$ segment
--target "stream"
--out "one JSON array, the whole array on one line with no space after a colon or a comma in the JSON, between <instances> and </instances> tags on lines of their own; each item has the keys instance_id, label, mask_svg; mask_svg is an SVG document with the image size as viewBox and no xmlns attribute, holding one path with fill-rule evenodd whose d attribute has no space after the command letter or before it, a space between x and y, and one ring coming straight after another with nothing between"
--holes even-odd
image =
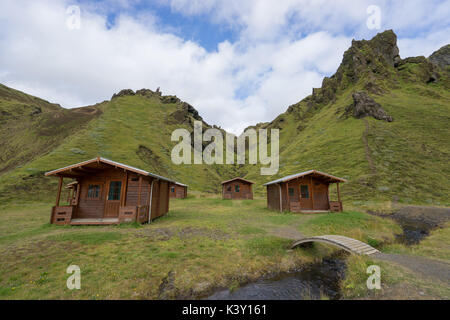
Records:
<instances>
[{"instance_id":1,"label":"stream","mask_svg":"<svg viewBox=\"0 0 450 320\"><path fill-rule=\"evenodd\" d=\"M332 300L336 300L340 299L340 290L339 283L345 276L346 267L345 254L339 256L324 258L321 262L304 265L302 269L296 272L278 275L279 276L266 280L260 280L243 286L232 291L227 289L218 291L205 299L212 300L317 300L325 297ZM419 243L424 237L428 236L431 230L437 227L437 224L406 218L400 215L393 217L393 219L402 227L403 233L396 236L397 242L407 245L411 245Z\"/></svg>"},{"instance_id":2,"label":"stream","mask_svg":"<svg viewBox=\"0 0 450 320\"><path fill-rule=\"evenodd\" d=\"M262 280L248 284L233 291L226 290L218 291L206 299L212 300L312 300L317 300L324 296L330 299L340 299L339 284L340 279L344 277L346 265L344 258L324 258L322 262L305 265L305 267L300 271L295 272L278 276L269 280Z\"/></svg>"}]
</instances>

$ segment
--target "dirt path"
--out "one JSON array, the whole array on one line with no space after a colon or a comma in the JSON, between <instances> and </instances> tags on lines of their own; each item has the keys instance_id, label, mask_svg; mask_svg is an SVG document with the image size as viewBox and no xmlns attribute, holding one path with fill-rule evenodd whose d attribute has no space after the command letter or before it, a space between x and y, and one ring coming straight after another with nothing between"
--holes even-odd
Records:
<instances>
[{"instance_id":1,"label":"dirt path","mask_svg":"<svg viewBox=\"0 0 450 320\"><path fill-rule=\"evenodd\" d=\"M429 277L440 281L450 285L450 264L445 262L438 261L436 260L423 257L406 255L396 254L390 254L380 253L372 256L381 260L395 263L416 273L418 273L426 277Z\"/></svg>"},{"instance_id":2,"label":"dirt path","mask_svg":"<svg viewBox=\"0 0 450 320\"><path fill-rule=\"evenodd\" d=\"M377 173L375 165L371 156L371 152L370 148L368 144L368 136L370 127L369 126L369 122L365 119L364 118L365 126L365 130L363 133L362 138L364 146L366 158L368 162L369 166L371 170L371 173L375 175Z\"/></svg>"}]
</instances>

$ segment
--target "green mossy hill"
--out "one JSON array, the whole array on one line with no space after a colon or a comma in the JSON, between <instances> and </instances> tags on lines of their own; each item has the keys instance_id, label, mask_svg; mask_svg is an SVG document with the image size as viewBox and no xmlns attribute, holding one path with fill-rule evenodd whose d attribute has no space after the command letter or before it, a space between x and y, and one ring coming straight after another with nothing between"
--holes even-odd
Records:
<instances>
[{"instance_id":1,"label":"green mossy hill","mask_svg":"<svg viewBox=\"0 0 450 320\"><path fill-rule=\"evenodd\" d=\"M445 61L447 49L439 50L428 59L421 57L400 59L395 34L391 31L384 31L371 40L353 41L352 47L345 52L341 65L333 76L324 79L322 88L314 89L312 94L293 106L270 123L260 124L258 128L280 128L280 171L275 177L260 177L258 167L250 167L246 178L262 183L290 174L312 169L328 172L348 179L349 183L342 186L345 201L352 200L356 206L385 201L442 205L449 205L450 183L450 168L447 160L450 154L450 131L448 125L450 118L450 78L448 68L439 67L436 61ZM265 193L262 188L256 188L258 192Z\"/></svg>"},{"instance_id":2,"label":"green mossy hill","mask_svg":"<svg viewBox=\"0 0 450 320\"><path fill-rule=\"evenodd\" d=\"M171 141L171 132L178 128L184 128L192 132L194 121L202 121L198 113L193 107L174 96L165 96L147 89L135 91L123 90L113 96L111 100L95 106L73 109L66 109L50 104L37 115L23 114L15 119L4 119L5 128L2 124L1 137L3 142L1 146L3 159L0 177L0 200L6 202L13 201L24 197L28 200L45 200L54 196L56 179L43 177L46 171L100 156L147 170L154 173L169 177L188 184L192 189L215 193L220 191L220 182L223 178L238 175L238 168L234 166L176 165L171 162L171 152L176 143ZM2 99L0 103L0 110L11 108L10 104L19 102ZM203 129L210 127L203 122ZM17 93L26 97L30 97L22 93Z\"/></svg>"},{"instance_id":3,"label":"green mossy hill","mask_svg":"<svg viewBox=\"0 0 450 320\"><path fill-rule=\"evenodd\" d=\"M37 200L53 196L56 181L42 177L46 171L100 155L176 179L189 185L190 189L206 192L220 192L220 181L237 176L242 176L256 182L254 190L257 194L264 195L263 183L286 175L311 169L316 169L349 179L342 187L343 200L356 206L385 201L422 204L449 205L450 183L450 170L448 163L450 152L450 131L448 126L450 115L450 74L448 64L448 45L428 57L400 58L395 32L390 30L379 34L370 40L354 40L351 47L344 53L342 62L334 75L324 79L321 88L314 89L312 94L290 108L271 122L258 124L252 128L280 128L280 170L276 176L260 176L260 165L184 165L178 166L173 164L170 157L175 142L170 141L172 130L182 127L192 132L194 120L203 120L194 107L174 96L163 96L159 90L144 89L136 91L125 89L115 94L110 100L94 106L68 110L0 85L0 157L0 202L22 198ZM211 127L203 122L203 129ZM331 198L335 197L333 188Z\"/></svg>"}]
</instances>

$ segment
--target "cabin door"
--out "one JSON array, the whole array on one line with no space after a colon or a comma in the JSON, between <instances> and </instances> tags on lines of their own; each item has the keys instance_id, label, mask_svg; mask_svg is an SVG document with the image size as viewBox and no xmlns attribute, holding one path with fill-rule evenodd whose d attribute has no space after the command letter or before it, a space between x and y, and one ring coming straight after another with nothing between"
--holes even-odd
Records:
<instances>
[{"instance_id":1,"label":"cabin door","mask_svg":"<svg viewBox=\"0 0 450 320\"><path fill-rule=\"evenodd\" d=\"M117 218L119 214L119 211L122 194L123 181L119 180L111 179L107 181L107 192L106 196L105 207L104 218Z\"/></svg>"},{"instance_id":2,"label":"cabin door","mask_svg":"<svg viewBox=\"0 0 450 320\"><path fill-rule=\"evenodd\" d=\"M306 183L300 183L300 206L302 210L312 210L313 208L312 204L310 184Z\"/></svg>"},{"instance_id":3,"label":"cabin door","mask_svg":"<svg viewBox=\"0 0 450 320\"><path fill-rule=\"evenodd\" d=\"M317 210L327 210L329 209L328 190L328 185L321 183L317 183L315 184L314 185L314 209Z\"/></svg>"}]
</instances>

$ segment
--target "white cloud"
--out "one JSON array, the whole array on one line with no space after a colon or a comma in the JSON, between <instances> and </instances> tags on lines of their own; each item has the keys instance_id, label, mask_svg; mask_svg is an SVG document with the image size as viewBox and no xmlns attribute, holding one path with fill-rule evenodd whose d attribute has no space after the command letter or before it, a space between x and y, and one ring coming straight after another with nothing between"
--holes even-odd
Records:
<instances>
[{"instance_id":1,"label":"white cloud","mask_svg":"<svg viewBox=\"0 0 450 320\"><path fill-rule=\"evenodd\" d=\"M158 26L158 18L147 12L133 17L126 14L119 15L112 29L106 28L107 3L103 2L82 7L81 30L69 30L66 26L66 8L72 1L49 0L36 2L3 0L0 6L0 81L15 88L61 104L66 107L75 107L92 104L108 99L120 89L161 88L164 94L175 94L195 107L208 123L219 125L237 134L248 125L271 120L292 104L311 93L312 87L320 87L323 76L334 73L351 41L346 30L351 27L357 37L364 36L371 37L375 32L365 29L366 6L373 1L363 1L350 5L345 0L327 1L319 0L239 1L235 0L219 1L158 0L163 4L170 5L172 10L191 16L207 14L213 23L224 24L239 32L238 40L232 43L225 41L219 44L216 51L210 53L197 43L180 38ZM439 24L422 14L412 15L412 22L426 18L421 27L431 29L417 37L411 36L398 39L401 49L409 53L429 54L448 39ZM113 6L129 10L129 3L116 0ZM382 27L389 27L394 15L388 13ZM403 18L395 23L400 29L409 27ZM394 10L411 9L404 4ZM383 8L389 8L382 1ZM427 5L427 9L435 7Z\"/></svg>"}]
</instances>

